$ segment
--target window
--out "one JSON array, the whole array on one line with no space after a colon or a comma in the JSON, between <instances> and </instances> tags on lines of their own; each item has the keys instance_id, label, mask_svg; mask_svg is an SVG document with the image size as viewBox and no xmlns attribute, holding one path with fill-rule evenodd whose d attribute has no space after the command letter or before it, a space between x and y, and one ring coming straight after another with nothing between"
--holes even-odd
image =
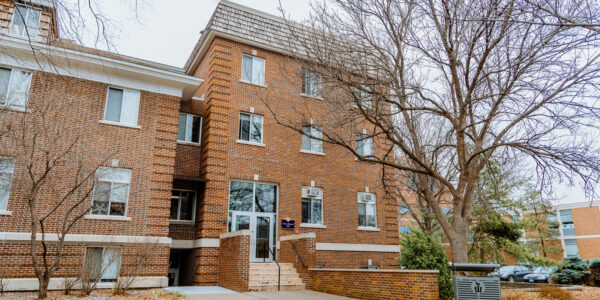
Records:
<instances>
[{"instance_id":1,"label":"window","mask_svg":"<svg viewBox=\"0 0 600 300\"><path fill-rule=\"evenodd\" d=\"M6 210L10 193L15 164L14 159L9 158L5 157L0 157L0 210Z\"/></svg>"},{"instance_id":2,"label":"window","mask_svg":"<svg viewBox=\"0 0 600 300\"><path fill-rule=\"evenodd\" d=\"M139 91L128 90L111 87L108 90L104 119L106 121L118 123L133 126L137 126L138 114L140 95Z\"/></svg>"},{"instance_id":3,"label":"window","mask_svg":"<svg viewBox=\"0 0 600 300\"><path fill-rule=\"evenodd\" d=\"M354 89L354 93L356 98L359 102L362 108L367 109L371 109L372 107L372 101L370 98L370 89L369 87L365 85L361 85L361 87L355 87Z\"/></svg>"},{"instance_id":4,"label":"window","mask_svg":"<svg viewBox=\"0 0 600 300\"><path fill-rule=\"evenodd\" d=\"M195 193L192 191L176 190L172 190L170 218L171 220L192 221L194 220L195 210Z\"/></svg>"},{"instance_id":5,"label":"window","mask_svg":"<svg viewBox=\"0 0 600 300\"><path fill-rule=\"evenodd\" d=\"M90 272L89 277L90 281L111 282L115 282L119 276L121 261L121 249L117 247L86 247L85 262L84 268Z\"/></svg>"},{"instance_id":6,"label":"window","mask_svg":"<svg viewBox=\"0 0 600 300\"><path fill-rule=\"evenodd\" d=\"M410 213L410 209L408 205L404 203L400 203L398 206L398 213L402 215L408 214Z\"/></svg>"},{"instance_id":7,"label":"window","mask_svg":"<svg viewBox=\"0 0 600 300\"><path fill-rule=\"evenodd\" d=\"M96 179L93 196L92 214L101 215L125 216L128 199L129 189L131 177L131 170L127 169L100 167L96 172Z\"/></svg>"},{"instance_id":8,"label":"window","mask_svg":"<svg viewBox=\"0 0 600 300\"><path fill-rule=\"evenodd\" d=\"M574 224L573 221L572 212L569 208L568 210L560 210L560 217L562 232L564 236L574 236L575 234Z\"/></svg>"},{"instance_id":9,"label":"window","mask_svg":"<svg viewBox=\"0 0 600 300\"><path fill-rule=\"evenodd\" d=\"M321 75L317 73L310 71L306 70L302 70L302 94L314 97L321 97Z\"/></svg>"},{"instance_id":10,"label":"window","mask_svg":"<svg viewBox=\"0 0 600 300\"><path fill-rule=\"evenodd\" d=\"M557 230L559 229L559 225L558 220L556 213L552 212L548 212L546 215L546 219L547 225L550 230Z\"/></svg>"},{"instance_id":11,"label":"window","mask_svg":"<svg viewBox=\"0 0 600 300\"><path fill-rule=\"evenodd\" d=\"M37 9L32 8L21 5L16 5L13 14L12 21L10 29L10 34L19 36L24 37L30 37L31 39L35 39L37 35L38 27L39 29L40 17L41 11Z\"/></svg>"},{"instance_id":12,"label":"window","mask_svg":"<svg viewBox=\"0 0 600 300\"><path fill-rule=\"evenodd\" d=\"M0 68L0 106L3 106L19 108L25 108L27 103L28 95L32 74L31 72L16 69Z\"/></svg>"},{"instance_id":13,"label":"window","mask_svg":"<svg viewBox=\"0 0 600 300\"><path fill-rule=\"evenodd\" d=\"M441 207L441 209L442 213L446 216L452 216L452 208L446 207Z\"/></svg>"},{"instance_id":14,"label":"window","mask_svg":"<svg viewBox=\"0 0 600 300\"><path fill-rule=\"evenodd\" d=\"M261 85L265 85L265 60L261 58L255 57L248 55L242 55L242 69L241 80L255 84Z\"/></svg>"},{"instance_id":15,"label":"window","mask_svg":"<svg viewBox=\"0 0 600 300\"><path fill-rule=\"evenodd\" d=\"M303 125L302 128L304 133L302 136L302 150L313 152L321 153L323 152L322 141L317 139L322 138L322 134L321 130L311 125Z\"/></svg>"},{"instance_id":16,"label":"window","mask_svg":"<svg viewBox=\"0 0 600 300\"><path fill-rule=\"evenodd\" d=\"M313 224L323 224L322 211L322 189L313 187L302 187L302 223Z\"/></svg>"},{"instance_id":17,"label":"window","mask_svg":"<svg viewBox=\"0 0 600 300\"><path fill-rule=\"evenodd\" d=\"M399 229L400 233L405 234L410 234L411 232L410 228L407 226L402 225Z\"/></svg>"},{"instance_id":18,"label":"window","mask_svg":"<svg viewBox=\"0 0 600 300\"><path fill-rule=\"evenodd\" d=\"M239 223L235 225L236 228L232 229L231 222L232 212L235 211L258 212L273 213L277 212L277 186L273 184L239 181L230 181L229 204L229 216L228 227L230 231L234 231L249 228L242 228ZM247 222L243 225L248 226Z\"/></svg>"},{"instance_id":19,"label":"window","mask_svg":"<svg viewBox=\"0 0 600 300\"><path fill-rule=\"evenodd\" d=\"M579 255L577 243L577 240L575 239L566 239L564 240L565 246L566 256L569 257L575 257Z\"/></svg>"},{"instance_id":20,"label":"window","mask_svg":"<svg viewBox=\"0 0 600 300\"><path fill-rule=\"evenodd\" d=\"M244 113L240 113L239 136L239 140L255 143L261 144L263 140L263 116L252 114Z\"/></svg>"},{"instance_id":21,"label":"window","mask_svg":"<svg viewBox=\"0 0 600 300\"><path fill-rule=\"evenodd\" d=\"M377 227L376 208L376 198L375 194L359 192L358 195L358 219L360 227Z\"/></svg>"},{"instance_id":22,"label":"window","mask_svg":"<svg viewBox=\"0 0 600 300\"><path fill-rule=\"evenodd\" d=\"M356 139L356 143L357 147L356 149L357 153L361 156L372 156L373 154L373 138L366 135L358 134L357 134Z\"/></svg>"},{"instance_id":23,"label":"window","mask_svg":"<svg viewBox=\"0 0 600 300\"><path fill-rule=\"evenodd\" d=\"M179 118L178 133L177 140L180 141L197 144L200 144L201 137L202 117L195 115L183 113L179 113Z\"/></svg>"}]
</instances>

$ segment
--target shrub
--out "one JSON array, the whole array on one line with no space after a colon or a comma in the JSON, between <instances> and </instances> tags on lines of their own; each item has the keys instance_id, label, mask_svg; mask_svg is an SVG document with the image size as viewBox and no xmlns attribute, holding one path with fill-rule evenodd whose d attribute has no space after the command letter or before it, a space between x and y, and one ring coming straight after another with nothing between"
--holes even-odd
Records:
<instances>
[{"instance_id":1,"label":"shrub","mask_svg":"<svg viewBox=\"0 0 600 300\"><path fill-rule=\"evenodd\" d=\"M585 283L587 279L590 274L587 263L582 259L578 257L570 257L563 260L557 271L552 277L555 277L557 282L561 284L581 284Z\"/></svg>"},{"instance_id":2,"label":"shrub","mask_svg":"<svg viewBox=\"0 0 600 300\"><path fill-rule=\"evenodd\" d=\"M552 286L542 286L540 290L540 295L543 299L560 300L572 300L573 298L571 294L569 292L562 289L558 287Z\"/></svg>"},{"instance_id":3,"label":"shrub","mask_svg":"<svg viewBox=\"0 0 600 300\"><path fill-rule=\"evenodd\" d=\"M415 230L410 233L402 236L400 243L402 246L402 255L396 259L400 266L410 269L439 270L439 294L441 299L448 299L453 298L452 277L446 254L441 244L432 237L419 230Z\"/></svg>"},{"instance_id":4,"label":"shrub","mask_svg":"<svg viewBox=\"0 0 600 300\"><path fill-rule=\"evenodd\" d=\"M600 258L596 258L591 261L588 266L590 272L588 282L589 285L596 286L600 286Z\"/></svg>"}]
</instances>

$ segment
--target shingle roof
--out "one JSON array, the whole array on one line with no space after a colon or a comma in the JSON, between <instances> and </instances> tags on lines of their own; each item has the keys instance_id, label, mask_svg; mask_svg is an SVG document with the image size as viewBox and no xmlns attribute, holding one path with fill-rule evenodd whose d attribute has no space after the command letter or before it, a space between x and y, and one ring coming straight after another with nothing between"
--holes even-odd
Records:
<instances>
[{"instance_id":1,"label":"shingle roof","mask_svg":"<svg viewBox=\"0 0 600 300\"><path fill-rule=\"evenodd\" d=\"M296 37L307 30L301 25L282 18L225 0L221 0L186 63L185 68L189 72L197 57L202 52L205 41L209 38L211 34L216 32L264 46L272 50L288 53L289 47L300 46ZM289 28L291 24L296 28L293 34Z\"/></svg>"}]
</instances>

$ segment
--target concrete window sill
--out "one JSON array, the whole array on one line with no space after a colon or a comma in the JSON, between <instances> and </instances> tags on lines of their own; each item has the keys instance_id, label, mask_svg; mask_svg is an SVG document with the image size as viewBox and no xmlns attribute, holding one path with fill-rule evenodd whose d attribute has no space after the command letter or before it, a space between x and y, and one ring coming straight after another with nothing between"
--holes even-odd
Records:
<instances>
[{"instance_id":1,"label":"concrete window sill","mask_svg":"<svg viewBox=\"0 0 600 300\"><path fill-rule=\"evenodd\" d=\"M131 221L131 218L129 217L124 216L120 216L100 215L87 215L86 214L85 219L97 220L101 220L120 221Z\"/></svg>"},{"instance_id":2,"label":"concrete window sill","mask_svg":"<svg viewBox=\"0 0 600 300\"><path fill-rule=\"evenodd\" d=\"M305 153L315 155L325 156L325 154L326 153L313 151L301 149L300 151L301 153Z\"/></svg>"},{"instance_id":3,"label":"concrete window sill","mask_svg":"<svg viewBox=\"0 0 600 300\"><path fill-rule=\"evenodd\" d=\"M303 223L302 224L301 222L300 227L305 228L316 228L323 229L327 228L326 225L320 224Z\"/></svg>"},{"instance_id":4,"label":"concrete window sill","mask_svg":"<svg viewBox=\"0 0 600 300\"><path fill-rule=\"evenodd\" d=\"M114 126L136 129L141 129L141 127L140 126L127 124L110 121L104 120L100 120L99 123L102 124Z\"/></svg>"},{"instance_id":5,"label":"concrete window sill","mask_svg":"<svg viewBox=\"0 0 600 300\"><path fill-rule=\"evenodd\" d=\"M266 147L266 145L262 143L249 142L249 141L242 140L238 140L235 142L242 144L251 145L253 146Z\"/></svg>"},{"instance_id":6,"label":"concrete window sill","mask_svg":"<svg viewBox=\"0 0 600 300\"><path fill-rule=\"evenodd\" d=\"M380 228L372 227L365 227L359 226L357 229L357 230L362 231L372 231L377 232L382 230Z\"/></svg>"}]
</instances>

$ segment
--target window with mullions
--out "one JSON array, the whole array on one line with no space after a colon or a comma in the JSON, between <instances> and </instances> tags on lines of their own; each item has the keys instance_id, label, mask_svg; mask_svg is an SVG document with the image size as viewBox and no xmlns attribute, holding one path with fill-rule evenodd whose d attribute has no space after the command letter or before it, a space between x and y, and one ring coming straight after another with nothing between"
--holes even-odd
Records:
<instances>
[{"instance_id":1,"label":"window with mullions","mask_svg":"<svg viewBox=\"0 0 600 300\"><path fill-rule=\"evenodd\" d=\"M254 143L261 144L263 141L263 116L252 114L244 113L240 113L239 134L239 140Z\"/></svg>"},{"instance_id":2,"label":"window with mullions","mask_svg":"<svg viewBox=\"0 0 600 300\"><path fill-rule=\"evenodd\" d=\"M179 190L172 190L171 204L170 219L180 221L193 221L195 213L195 192L191 191Z\"/></svg>"},{"instance_id":3,"label":"window with mullions","mask_svg":"<svg viewBox=\"0 0 600 300\"><path fill-rule=\"evenodd\" d=\"M38 29L39 29L41 10L22 5L16 5L13 11L12 21L10 28L10 34L26 38L28 37L32 40L36 40Z\"/></svg>"},{"instance_id":4,"label":"window with mullions","mask_svg":"<svg viewBox=\"0 0 600 300\"><path fill-rule=\"evenodd\" d=\"M323 153L323 144L321 140L319 140L322 136L322 131L318 128L312 125L302 125L303 132L302 139L302 150L318 153Z\"/></svg>"},{"instance_id":5,"label":"window with mullions","mask_svg":"<svg viewBox=\"0 0 600 300\"><path fill-rule=\"evenodd\" d=\"M96 178L93 195L92 215L101 215L125 216L128 199L130 182L131 180L131 170L127 169L100 167L96 172Z\"/></svg>"},{"instance_id":6,"label":"window with mullions","mask_svg":"<svg viewBox=\"0 0 600 300\"><path fill-rule=\"evenodd\" d=\"M30 84L32 76L32 72L15 69L5 68L0 68L0 106L10 107L24 109L27 103Z\"/></svg>"},{"instance_id":7,"label":"window with mullions","mask_svg":"<svg viewBox=\"0 0 600 300\"><path fill-rule=\"evenodd\" d=\"M244 54L242 57L242 63L241 80L247 82L259 85L265 85L265 61L264 59Z\"/></svg>"},{"instance_id":8,"label":"window with mullions","mask_svg":"<svg viewBox=\"0 0 600 300\"><path fill-rule=\"evenodd\" d=\"M370 193L358 192L358 218L360 227L377 227L376 204L376 198L375 194Z\"/></svg>"},{"instance_id":9,"label":"window with mullions","mask_svg":"<svg viewBox=\"0 0 600 300\"><path fill-rule=\"evenodd\" d=\"M356 137L356 151L358 155L363 156L372 156L373 154L373 137L368 136L363 134L357 134Z\"/></svg>"},{"instance_id":10,"label":"window with mullions","mask_svg":"<svg viewBox=\"0 0 600 300\"><path fill-rule=\"evenodd\" d=\"M572 212L570 209L566 209L568 210L561 210L559 211L560 215L560 219L562 232L563 236L574 236L575 234Z\"/></svg>"},{"instance_id":11,"label":"window with mullions","mask_svg":"<svg viewBox=\"0 0 600 300\"><path fill-rule=\"evenodd\" d=\"M277 209L277 186L273 184L243 181L230 181L229 204L229 218L231 221L231 213L234 211L257 212L272 213L276 213Z\"/></svg>"},{"instance_id":12,"label":"window with mullions","mask_svg":"<svg viewBox=\"0 0 600 300\"><path fill-rule=\"evenodd\" d=\"M302 94L317 98L321 97L321 92L322 88L321 83L322 79L321 75L315 72L307 70L302 70Z\"/></svg>"},{"instance_id":13,"label":"window with mullions","mask_svg":"<svg viewBox=\"0 0 600 300\"><path fill-rule=\"evenodd\" d=\"M180 113L179 118L178 133L177 140L183 142L191 143L196 144L200 144L201 138L202 117L195 115L183 113Z\"/></svg>"},{"instance_id":14,"label":"window with mullions","mask_svg":"<svg viewBox=\"0 0 600 300\"><path fill-rule=\"evenodd\" d=\"M322 193L322 189L313 187L302 187L302 223L311 224L323 224L322 208L323 200Z\"/></svg>"},{"instance_id":15,"label":"window with mullions","mask_svg":"<svg viewBox=\"0 0 600 300\"><path fill-rule=\"evenodd\" d=\"M121 261L121 248L117 247L86 247L85 262L84 269L89 272L89 281L110 282L115 282L119 277Z\"/></svg>"},{"instance_id":16,"label":"window with mullions","mask_svg":"<svg viewBox=\"0 0 600 300\"><path fill-rule=\"evenodd\" d=\"M6 210L7 208L14 172L15 165L15 161L13 158L5 157L0 157L0 210Z\"/></svg>"},{"instance_id":17,"label":"window with mullions","mask_svg":"<svg viewBox=\"0 0 600 300\"><path fill-rule=\"evenodd\" d=\"M369 87L365 85L361 85L360 87L355 87L354 90L354 94L360 105L363 109L371 109L372 107L372 102L370 89Z\"/></svg>"},{"instance_id":18,"label":"window with mullions","mask_svg":"<svg viewBox=\"0 0 600 300\"><path fill-rule=\"evenodd\" d=\"M568 257L575 257L579 256L577 241L576 239L566 239L564 240L565 246L565 250L567 258Z\"/></svg>"}]
</instances>

